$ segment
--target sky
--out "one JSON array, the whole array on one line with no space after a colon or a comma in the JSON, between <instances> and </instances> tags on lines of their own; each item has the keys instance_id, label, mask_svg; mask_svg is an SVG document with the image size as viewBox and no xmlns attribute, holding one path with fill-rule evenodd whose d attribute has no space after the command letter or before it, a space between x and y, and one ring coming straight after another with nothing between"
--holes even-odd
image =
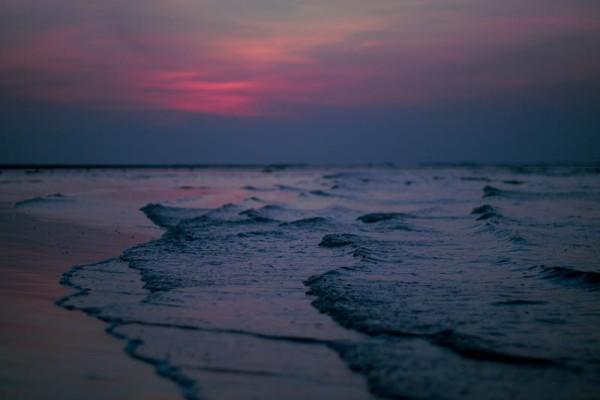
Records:
<instances>
[{"instance_id":1,"label":"sky","mask_svg":"<svg viewBox=\"0 0 600 400\"><path fill-rule=\"evenodd\" d=\"M596 0L296 0L105 0L101 1L57 0L0 0L0 163L172 163L227 164L236 163L493 162L600 162L600 2Z\"/></svg>"}]
</instances>

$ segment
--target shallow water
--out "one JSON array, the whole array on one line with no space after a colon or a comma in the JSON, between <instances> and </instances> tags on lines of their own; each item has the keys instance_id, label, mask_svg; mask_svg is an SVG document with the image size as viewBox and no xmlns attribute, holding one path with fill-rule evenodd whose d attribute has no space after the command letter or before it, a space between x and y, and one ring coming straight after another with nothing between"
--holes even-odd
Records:
<instances>
[{"instance_id":1,"label":"shallow water","mask_svg":"<svg viewBox=\"0 0 600 400\"><path fill-rule=\"evenodd\" d=\"M553 167L397 167L303 168L263 171L259 169L222 169L179 172L154 171L145 176L113 174L109 179L133 182L157 193L156 200L142 211L166 233L159 239L127 250L120 258L75 269L65 275L64 282L80 292L61 301L62 306L83 310L107 322L111 333L127 341L129 355L156 366L158 373L177 382L186 398L315 398L366 398L373 396L396 398L594 398L600 391L600 177L597 168ZM41 197L18 206L37 207L46 201L56 207L57 196ZM59 196L61 207L72 207L78 196ZM166 185L177 192L161 203Z\"/></svg>"}]
</instances>

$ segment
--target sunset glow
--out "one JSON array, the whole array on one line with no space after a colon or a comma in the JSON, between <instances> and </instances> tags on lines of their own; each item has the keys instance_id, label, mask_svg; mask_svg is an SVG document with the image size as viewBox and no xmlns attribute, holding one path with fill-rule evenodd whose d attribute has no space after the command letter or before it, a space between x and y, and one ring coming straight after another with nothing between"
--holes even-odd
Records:
<instances>
[{"instance_id":1,"label":"sunset glow","mask_svg":"<svg viewBox=\"0 0 600 400\"><path fill-rule=\"evenodd\" d=\"M46 25L10 31L10 43L0 56L0 80L16 97L63 103L87 104L91 107L129 109L162 109L231 116L272 116L294 114L309 106L339 106L348 107L428 104L443 101L450 96L476 98L497 91L510 91L582 79L598 74L600 57L575 49L571 59L557 58L542 46L550 40L569 41L584 35L595 39L584 46L600 45L598 17L583 4L557 3L540 13L535 6L524 7L518 15L508 14L509 6L480 6L481 2L457 1L454 7L434 7L432 2L394 2L382 0L371 3L333 1L318 9L312 1L304 1L270 7L270 3L224 5L218 2L128 2L122 14L112 15L110 5L68 8L69 2L62 0L63 8L48 10L31 1L9 2L7 11L18 18L31 19L22 12L29 8L40 14L50 11L54 16ZM528 58L527 51L541 54Z\"/></svg>"}]
</instances>

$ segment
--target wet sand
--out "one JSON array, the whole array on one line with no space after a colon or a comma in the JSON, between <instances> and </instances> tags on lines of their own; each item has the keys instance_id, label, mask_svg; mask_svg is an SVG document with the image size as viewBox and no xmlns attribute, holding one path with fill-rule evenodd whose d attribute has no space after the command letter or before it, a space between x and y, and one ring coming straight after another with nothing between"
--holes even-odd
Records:
<instances>
[{"instance_id":1,"label":"wet sand","mask_svg":"<svg viewBox=\"0 0 600 400\"><path fill-rule=\"evenodd\" d=\"M155 375L153 368L126 357L122 342L106 334L104 324L79 312L68 311L55 305L57 299L72 292L59 284L60 276L73 265L90 263L118 255L126 248L151 238L151 233L102 230L53 218L29 215L12 208L10 203L2 203L0 207L0 344L0 399L47 399L51 398L70 399L173 399L181 398L175 385Z\"/></svg>"}]
</instances>

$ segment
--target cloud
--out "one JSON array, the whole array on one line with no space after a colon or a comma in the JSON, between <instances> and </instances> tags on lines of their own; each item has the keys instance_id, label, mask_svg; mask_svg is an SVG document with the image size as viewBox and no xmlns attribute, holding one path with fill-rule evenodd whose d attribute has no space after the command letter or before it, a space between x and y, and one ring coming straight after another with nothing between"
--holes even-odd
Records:
<instances>
[{"instance_id":1,"label":"cloud","mask_svg":"<svg viewBox=\"0 0 600 400\"><path fill-rule=\"evenodd\" d=\"M285 117L297 115L308 108L329 107L425 106L466 98L475 99L501 92L520 91L577 80L597 82L600 56L587 51L600 43L599 7L587 2L479 2L463 0L449 2L380 0L367 3L355 0L322 2L308 0L293 2L263 0L250 4L242 1L111 1L85 6L62 0L50 8L33 0L11 1L4 3L4 19L18 20L20 25L8 24L9 41L0 42L0 85L15 98L81 105L97 108L128 110L156 109L225 116Z\"/></svg>"}]
</instances>

